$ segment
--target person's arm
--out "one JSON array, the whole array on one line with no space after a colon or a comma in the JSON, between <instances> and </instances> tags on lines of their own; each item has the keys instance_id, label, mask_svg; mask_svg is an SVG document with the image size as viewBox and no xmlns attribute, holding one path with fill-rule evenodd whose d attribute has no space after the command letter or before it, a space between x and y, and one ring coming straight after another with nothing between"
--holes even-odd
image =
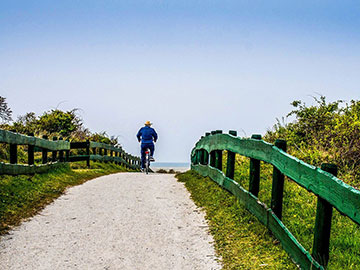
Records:
<instances>
[{"instance_id":1,"label":"person's arm","mask_svg":"<svg viewBox=\"0 0 360 270\"><path fill-rule=\"evenodd\" d=\"M153 136L154 142L156 142L158 138L158 136L155 130L153 128Z\"/></svg>"},{"instance_id":2,"label":"person's arm","mask_svg":"<svg viewBox=\"0 0 360 270\"><path fill-rule=\"evenodd\" d=\"M141 141L142 131L142 127L138 132L136 136L138 140L139 143Z\"/></svg>"}]
</instances>

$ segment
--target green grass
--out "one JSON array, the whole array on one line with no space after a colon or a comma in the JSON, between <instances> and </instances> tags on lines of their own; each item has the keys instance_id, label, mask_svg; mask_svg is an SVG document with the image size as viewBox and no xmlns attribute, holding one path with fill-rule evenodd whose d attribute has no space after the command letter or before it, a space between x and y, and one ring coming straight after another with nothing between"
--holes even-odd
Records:
<instances>
[{"instance_id":1,"label":"green grass","mask_svg":"<svg viewBox=\"0 0 360 270\"><path fill-rule=\"evenodd\" d=\"M0 234L4 234L12 227L20 224L22 220L31 217L39 211L45 206L61 195L68 187L81 184L90 179L103 175L124 171L130 171L123 167L110 163L92 162L90 170L86 168L85 162L77 162L47 173L39 174L32 176L0 176Z\"/></svg>"},{"instance_id":2,"label":"green grass","mask_svg":"<svg viewBox=\"0 0 360 270\"><path fill-rule=\"evenodd\" d=\"M177 175L179 181L184 182L186 187L190 192L192 198L196 205L206 210L206 217L209 223L210 233L214 236L216 253L222 257L223 269L296 269L286 252L282 249L279 243L259 221L239 204L235 197L221 188L209 178L205 178L192 171Z\"/></svg>"},{"instance_id":3,"label":"green grass","mask_svg":"<svg viewBox=\"0 0 360 270\"><path fill-rule=\"evenodd\" d=\"M235 232L247 230L243 222L238 221L245 219L256 219L240 205L236 201L234 196L219 187L215 183L192 172L179 176L191 193L194 200L198 205L205 208L216 243L216 249L224 259L224 269L264 269L260 266L252 268L241 264L241 259L254 261L253 257L266 257L268 246L258 254L256 245L264 246L265 239L269 237L265 227L256 220L252 236L242 235L237 236L248 238L254 244L253 251L244 258L245 247L240 239L230 239L230 243L224 241L227 234L231 235ZM286 177L284 189L283 214L283 222L304 247L311 252L313 240L316 211L317 197ZM351 220L334 209L333 213L330 243L330 260L327 268L331 270L344 269L360 269L360 226L351 221ZM270 206L272 179L272 166L261 162L261 176L259 200ZM248 191L249 169L249 159L237 155L234 178ZM274 256L275 264L280 257L283 262L290 260L286 254L275 251L269 255ZM266 269L287 269L288 265L284 266L273 264L271 259ZM226 223L222 224L217 221L224 212ZM260 235L264 235L264 240L256 239ZM266 242L270 247L275 240ZM256 265L261 265L256 259ZM224 164L226 164L226 158L224 158Z\"/></svg>"}]
</instances>

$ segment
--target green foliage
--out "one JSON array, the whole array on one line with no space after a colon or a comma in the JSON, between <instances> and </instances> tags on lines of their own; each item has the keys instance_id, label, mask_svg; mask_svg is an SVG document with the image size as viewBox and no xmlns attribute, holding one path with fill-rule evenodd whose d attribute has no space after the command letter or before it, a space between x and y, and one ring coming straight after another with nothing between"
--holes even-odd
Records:
<instances>
[{"instance_id":1,"label":"green foliage","mask_svg":"<svg viewBox=\"0 0 360 270\"><path fill-rule=\"evenodd\" d=\"M15 122L13 123L12 130L14 130L19 133L24 134L28 134L37 132L38 128L38 120L34 112L29 112L22 116L19 116Z\"/></svg>"},{"instance_id":2,"label":"green foliage","mask_svg":"<svg viewBox=\"0 0 360 270\"><path fill-rule=\"evenodd\" d=\"M70 138L74 140L85 140L89 136L90 132L84 126L82 120L76 113L76 109L69 111L62 111L58 109L45 112L40 116L37 117L34 112L30 112L20 116L11 124L4 124L0 125L0 128L17 132L17 133L26 134L34 133L36 137L37 136L46 135L50 137L54 136Z\"/></svg>"},{"instance_id":3,"label":"green foliage","mask_svg":"<svg viewBox=\"0 0 360 270\"><path fill-rule=\"evenodd\" d=\"M92 134L88 137L90 141L91 141L108 144L114 145L118 145L118 139L115 137L114 136L110 137L105 133L107 132L101 132L99 133L94 133Z\"/></svg>"},{"instance_id":4,"label":"green foliage","mask_svg":"<svg viewBox=\"0 0 360 270\"><path fill-rule=\"evenodd\" d=\"M39 119L37 125L39 130L43 131L47 134L58 134L65 137L69 137L73 133L81 128L83 124L81 119L76 115L76 110L72 110L66 112L56 109L49 112L45 112Z\"/></svg>"},{"instance_id":5,"label":"green foliage","mask_svg":"<svg viewBox=\"0 0 360 270\"><path fill-rule=\"evenodd\" d=\"M360 101L352 100L349 104L342 101L326 102L325 97L321 96L320 99L315 98L316 105L308 106L301 101L295 101L291 103L295 109L287 115L295 117L295 121L286 124L279 121L273 128L266 133L265 140L273 142L278 138L287 139L288 145L289 153L303 160L308 163L318 166L323 162L333 163L339 166L340 172L340 177L348 183L360 187L360 165Z\"/></svg>"},{"instance_id":6,"label":"green foliage","mask_svg":"<svg viewBox=\"0 0 360 270\"><path fill-rule=\"evenodd\" d=\"M92 141L115 145L119 145L118 138L113 136L108 136L106 132L92 133L85 127L81 118L77 113L77 108L69 111L63 111L58 109L54 109L43 113L42 115L38 116L32 111L18 117L16 121L10 122L12 111L7 107L6 98L0 97L0 119L3 123L0 126L1 129L10 130L19 133L28 135L33 132L35 136L41 137L42 135L46 135L50 138L55 136L69 139L72 141L84 141L88 139ZM0 159L4 156L0 152Z\"/></svg>"}]
</instances>

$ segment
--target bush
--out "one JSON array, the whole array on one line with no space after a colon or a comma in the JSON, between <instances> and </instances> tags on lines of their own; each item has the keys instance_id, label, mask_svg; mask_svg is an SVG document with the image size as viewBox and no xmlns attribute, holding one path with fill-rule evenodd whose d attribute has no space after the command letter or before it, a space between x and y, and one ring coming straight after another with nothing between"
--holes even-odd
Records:
<instances>
[{"instance_id":1,"label":"bush","mask_svg":"<svg viewBox=\"0 0 360 270\"><path fill-rule=\"evenodd\" d=\"M320 99L315 98L316 105L308 106L303 101L295 101L291 103L295 109L286 116L295 116L295 120L290 123L281 123L280 121L270 130L266 134L264 139L273 143L275 139L280 138L287 140L288 144L289 153L311 164L318 166L324 162L334 163L339 166L341 176L347 182L359 187L360 166L360 101L353 100L349 103L345 103L341 100L327 103L325 97L321 95Z\"/></svg>"}]
</instances>

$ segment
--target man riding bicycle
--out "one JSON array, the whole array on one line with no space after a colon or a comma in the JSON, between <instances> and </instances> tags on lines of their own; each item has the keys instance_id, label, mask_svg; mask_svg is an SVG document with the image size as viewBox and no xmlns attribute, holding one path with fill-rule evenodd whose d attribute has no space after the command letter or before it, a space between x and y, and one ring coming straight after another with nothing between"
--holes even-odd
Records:
<instances>
[{"instance_id":1,"label":"man riding bicycle","mask_svg":"<svg viewBox=\"0 0 360 270\"><path fill-rule=\"evenodd\" d=\"M145 167L145 153L146 149L150 149L150 161L155 161L153 157L154 151L154 142L156 142L158 138L156 131L150 126L153 124L149 121L145 121L145 126L140 129L136 135L139 142L141 141L141 168L144 169Z\"/></svg>"}]
</instances>

